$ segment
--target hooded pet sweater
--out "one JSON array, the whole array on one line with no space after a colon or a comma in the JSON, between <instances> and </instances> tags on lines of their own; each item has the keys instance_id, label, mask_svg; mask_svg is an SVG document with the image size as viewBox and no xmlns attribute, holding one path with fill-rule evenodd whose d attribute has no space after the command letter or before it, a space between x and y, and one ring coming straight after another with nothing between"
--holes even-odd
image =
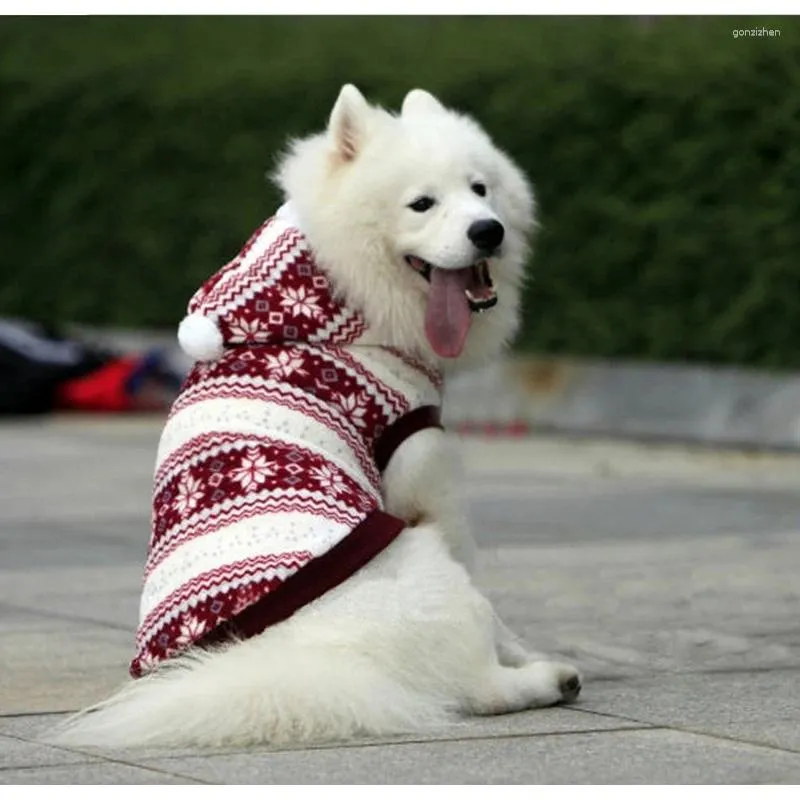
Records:
<instances>
[{"instance_id":1,"label":"hooded pet sweater","mask_svg":"<svg viewBox=\"0 0 800 800\"><path fill-rule=\"evenodd\" d=\"M381 551L398 535L406 523L382 511L380 475L395 447L412 432L438 424L442 376L416 357L376 343L359 311L346 307L335 295L327 276L316 267L309 245L284 208L257 230L236 258L208 280L190 300L188 321L210 339L195 350L210 360L196 362L170 412L157 453L151 533L141 603L136 655L130 673L137 677L189 646L210 644L231 635L249 637L282 620L343 581Z\"/></svg>"}]
</instances>

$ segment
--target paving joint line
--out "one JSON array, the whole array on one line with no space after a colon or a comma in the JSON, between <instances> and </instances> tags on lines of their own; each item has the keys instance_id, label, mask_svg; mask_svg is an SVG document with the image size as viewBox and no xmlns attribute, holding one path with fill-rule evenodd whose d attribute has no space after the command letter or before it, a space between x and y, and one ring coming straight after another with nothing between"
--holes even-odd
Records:
<instances>
[{"instance_id":1,"label":"paving joint line","mask_svg":"<svg viewBox=\"0 0 800 800\"><path fill-rule=\"evenodd\" d=\"M35 717L55 715L64 715L77 713L77 710L49 710L47 711L15 712L10 712L0 713L0 720L5 719L11 719L29 717Z\"/></svg>"},{"instance_id":2,"label":"paving joint line","mask_svg":"<svg viewBox=\"0 0 800 800\"><path fill-rule=\"evenodd\" d=\"M623 725L613 728L602 728L566 731L548 731L509 733L490 735L426 738L393 739L360 741L355 740L327 744L323 743L303 746L268 749L263 746L246 749L239 748L219 753L210 753L206 750L198 750L197 756L207 752L209 756L216 756L293 753L298 752L312 752L328 750L343 750L424 744L455 743L461 744L472 742L501 741L519 739L601 733L614 733L658 728L657 725L637 723L632 725ZM192 757L182 753L174 755L166 754L157 758L164 760Z\"/></svg>"},{"instance_id":3,"label":"paving joint line","mask_svg":"<svg viewBox=\"0 0 800 800\"><path fill-rule=\"evenodd\" d=\"M6 738L10 738L28 744L36 744L48 749L87 757L87 760L56 765L46 764L18 767L0 767L0 772L15 769L45 769L51 766L65 766L108 763L122 765L173 777L189 780L195 783L210 785L216 784L201 779L149 765L145 765L118 757L109 756L100 751L89 751L77 748L43 742L14 734L1 734Z\"/></svg>"},{"instance_id":4,"label":"paving joint line","mask_svg":"<svg viewBox=\"0 0 800 800\"><path fill-rule=\"evenodd\" d=\"M260 754L272 754L329 750L343 750L419 744L480 742L532 738L603 733L615 733L642 730L658 729L662 726L632 720L632 724L608 728L591 728L582 730L521 732L517 733L484 734L476 736L467 736L424 738L420 737L363 741L353 740L343 742L314 744L295 747L271 748L260 746L249 748L236 747L215 752L213 748L196 748L196 753L189 755L185 752L173 755L168 752L152 757L161 760L168 760L204 756L220 756ZM101 751L88 750L43 742L23 735L3 732L0 736L92 758L138 766L138 762L130 762L103 755Z\"/></svg>"},{"instance_id":5,"label":"paving joint line","mask_svg":"<svg viewBox=\"0 0 800 800\"><path fill-rule=\"evenodd\" d=\"M659 724L624 715L585 709L576 709L565 706L565 710L574 711L582 710L583 712L607 718L643 724L647 726L647 730L669 730L722 741L726 741L793 755L800 755L800 749L793 749L740 737L700 730L686 726L664 723Z\"/></svg>"}]
</instances>

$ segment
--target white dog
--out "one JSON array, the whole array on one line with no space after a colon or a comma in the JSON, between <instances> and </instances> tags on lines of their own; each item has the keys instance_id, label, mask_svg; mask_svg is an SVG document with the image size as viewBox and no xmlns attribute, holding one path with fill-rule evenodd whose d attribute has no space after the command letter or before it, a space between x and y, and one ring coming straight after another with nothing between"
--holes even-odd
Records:
<instances>
[{"instance_id":1,"label":"white dog","mask_svg":"<svg viewBox=\"0 0 800 800\"><path fill-rule=\"evenodd\" d=\"M354 86L343 87L324 133L294 142L276 172L289 204L257 231L244 250L197 293L178 335L183 347L199 359L167 423L159 450L153 535L145 582L134 680L113 697L75 716L49 738L65 744L103 746L293 744L415 731L470 715L498 714L572 701L581 689L574 667L534 658L505 627L469 577L471 548L454 456L432 410L439 400L439 372L496 357L516 331L523 268L533 221L533 197L524 177L474 121L445 108L426 91L410 91L398 116L369 105Z\"/></svg>"}]
</instances>

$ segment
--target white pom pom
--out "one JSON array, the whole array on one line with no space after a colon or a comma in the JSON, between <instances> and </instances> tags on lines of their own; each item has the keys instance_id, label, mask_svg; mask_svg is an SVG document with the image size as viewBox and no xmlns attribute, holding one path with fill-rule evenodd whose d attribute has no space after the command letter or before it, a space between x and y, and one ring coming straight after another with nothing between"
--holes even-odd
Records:
<instances>
[{"instance_id":1,"label":"white pom pom","mask_svg":"<svg viewBox=\"0 0 800 800\"><path fill-rule=\"evenodd\" d=\"M212 361L220 358L224 351L224 345L222 333L212 319L201 314L193 313L185 317L180 324L178 330L178 340L181 347L186 354L198 361Z\"/></svg>"}]
</instances>

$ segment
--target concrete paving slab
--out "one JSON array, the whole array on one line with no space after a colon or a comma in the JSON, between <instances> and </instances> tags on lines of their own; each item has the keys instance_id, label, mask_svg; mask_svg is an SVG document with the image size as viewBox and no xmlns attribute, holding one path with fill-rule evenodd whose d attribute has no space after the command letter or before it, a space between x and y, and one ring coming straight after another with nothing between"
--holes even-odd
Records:
<instances>
[{"instance_id":1,"label":"concrete paving slab","mask_svg":"<svg viewBox=\"0 0 800 800\"><path fill-rule=\"evenodd\" d=\"M57 766L78 763L85 763L98 760L94 756L51 747L0 734L0 775L3 770L48 766Z\"/></svg>"},{"instance_id":2,"label":"concrete paving slab","mask_svg":"<svg viewBox=\"0 0 800 800\"><path fill-rule=\"evenodd\" d=\"M161 421L147 418L124 421L115 429L112 421L68 417L4 424L0 428L0 471L4 478L0 486L0 502L3 529L14 523L50 521L58 523L70 520L91 522L100 519L123 519L144 520L146 531L157 440Z\"/></svg>"},{"instance_id":3,"label":"concrete paving slab","mask_svg":"<svg viewBox=\"0 0 800 800\"><path fill-rule=\"evenodd\" d=\"M33 741L48 728L67 716L63 713L46 713L22 714L12 713L0 714L0 734L28 741Z\"/></svg>"},{"instance_id":4,"label":"concrete paving slab","mask_svg":"<svg viewBox=\"0 0 800 800\"><path fill-rule=\"evenodd\" d=\"M170 761L219 763L219 779L235 782L239 773L257 782L337 779L418 781L418 769L406 770L407 763L423 763L428 782L476 780L694 782L745 780L779 782L794 774L800 716L794 687L800 671L800 589L795 578L800 551L800 459L544 438L515 441L467 440L465 482L479 546L479 579L508 623L535 648L577 662L588 678L579 706L469 722L459 732L439 731L408 741L286 754L178 751ZM0 714L72 710L103 697L125 679L131 652L148 526L151 475L161 419L56 419L0 427ZM50 716L0 717L0 733L27 741ZM0 738L9 765L2 780L21 772L36 777L37 767L16 766L20 752ZM83 779L52 762L35 782ZM160 761L161 751L118 754L128 770L141 759ZM144 782L136 772L109 770L107 782ZM22 752L23 759L51 757L36 749ZM99 766L84 782L102 780ZM209 778L180 768L180 776ZM626 730L649 725L671 730Z\"/></svg>"},{"instance_id":5,"label":"concrete paving slab","mask_svg":"<svg viewBox=\"0 0 800 800\"><path fill-rule=\"evenodd\" d=\"M800 694L797 689L800 678L800 670L772 670L760 672L660 676L646 681L637 680L595 685L581 703L582 710L600 712L621 720L636 720L654 725L685 729L769 745L787 750L800 751Z\"/></svg>"},{"instance_id":6,"label":"concrete paving slab","mask_svg":"<svg viewBox=\"0 0 800 800\"><path fill-rule=\"evenodd\" d=\"M0 627L3 667L0 671L0 714L27 713L42 711L73 710L97 700L123 682L132 651L130 633L77 620L44 618L27 612L17 612L11 615L4 615Z\"/></svg>"},{"instance_id":7,"label":"concrete paving slab","mask_svg":"<svg viewBox=\"0 0 800 800\"><path fill-rule=\"evenodd\" d=\"M42 714L0 716L0 735L47 748L51 747L39 741L40 737L55 727L70 715L59 713L40 713ZM162 758L166 755L164 749L150 748L141 748L136 750L94 751L90 749L70 748L67 752L71 753L79 760L114 760L131 764L135 764L145 758ZM229 754L247 752L244 748L218 748L200 751L196 748L176 748L168 751L169 758L197 756L201 751L203 755L212 754ZM615 728L622 724L635 726L639 723L623 723L609 718L605 720L608 727Z\"/></svg>"},{"instance_id":8,"label":"concrete paving slab","mask_svg":"<svg viewBox=\"0 0 800 800\"><path fill-rule=\"evenodd\" d=\"M789 783L800 780L800 756L687 733L665 730L637 730L608 733L583 733L402 744L387 746L329 749L155 760L146 764L197 776L209 782L244 784L351 784L374 783L378 775L381 784L516 784L563 783L573 784L714 783Z\"/></svg>"},{"instance_id":9,"label":"concrete paving slab","mask_svg":"<svg viewBox=\"0 0 800 800\"><path fill-rule=\"evenodd\" d=\"M794 574L800 559L800 533L789 532L732 535L722 532L695 537L689 545L679 537L575 543L575 538L566 534L564 543L485 547L479 560L481 582L508 623L541 650L577 657L588 676L601 677L651 673L655 670L772 668L800 666L800 634L796 622L800 608L800 588Z\"/></svg>"},{"instance_id":10,"label":"concrete paving slab","mask_svg":"<svg viewBox=\"0 0 800 800\"><path fill-rule=\"evenodd\" d=\"M16 569L9 571L0 568L0 581L3 587L0 591L0 626L13 623L13 614L26 612L41 617L82 621L131 632L137 624L142 564L137 560L125 566L66 567L62 570L54 566L43 569Z\"/></svg>"},{"instance_id":11,"label":"concrete paving slab","mask_svg":"<svg viewBox=\"0 0 800 800\"><path fill-rule=\"evenodd\" d=\"M657 482L665 485L743 487L779 487L790 488L797 485L797 477L800 472L800 454L786 452L721 450L693 445L680 446L584 437L568 438L544 434L527 437L507 438L486 438L479 436L460 436L462 454L467 474L485 480L490 476L504 480L509 478L518 479L535 474L540 479L559 479L584 484L627 479L647 483Z\"/></svg>"},{"instance_id":12,"label":"concrete paving slab","mask_svg":"<svg viewBox=\"0 0 800 800\"><path fill-rule=\"evenodd\" d=\"M131 535L137 531L146 539L147 526L146 522L121 524L117 521L58 523L32 519L24 523L10 522L4 532L4 556L0 566L0 573L5 579L0 596L13 596L15 602L19 602L18 589L5 582L13 579L13 573L38 574L48 585L68 577L74 579L73 571L80 568L94 569L98 567L117 569L121 563L142 568L146 545L135 541Z\"/></svg>"},{"instance_id":13,"label":"concrete paving slab","mask_svg":"<svg viewBox=\"0 0 800 800\"><path fill-rule=\"evenodd\" d=\"M783 750L800 753L800 722L796 716L788 719L772 719L768 721L738 721L730 723L704 723L692 726L714 735L752 743L767 745Z\"/></svg>"},{"instance_id":14,"label":"concrete paving slab","mask_svg":"<svg viewBox=\"0 0 800 800\"><path fill-rule=\"evenodd\" d=\"M793 529L800 515L800 493L795 488L743 489L729 490L713 487L656 486L606 481L601 485L586 489L579 485L535 491L535 485L519 483L507 486L503 493L495 490L488 496L481 491L472 503L472 520L476 530L491 526L495 529L498 542L506 544L552 543L567 540L571 543L607 541L615 542L634 541L639 542L667 538L688 546L698 537L721 534L780 533ZM527 494L530 503L525 505L512 501Z\"/></svg>"},{"instance_id":15,"label":"concrete paving slab","mask_svg":"<svg viewBox=\"0 0 800 800\"><path fill-rule=\"evenodd\" d=\"M191 784L199 782L189 777L123 764L108 762L93 762L89 763L58 766L41 766L25 769L0 770L0 784L13 785L27 784L88 785L120 784L129 785L160 784Z\"/></svg>"}]
</instances>

